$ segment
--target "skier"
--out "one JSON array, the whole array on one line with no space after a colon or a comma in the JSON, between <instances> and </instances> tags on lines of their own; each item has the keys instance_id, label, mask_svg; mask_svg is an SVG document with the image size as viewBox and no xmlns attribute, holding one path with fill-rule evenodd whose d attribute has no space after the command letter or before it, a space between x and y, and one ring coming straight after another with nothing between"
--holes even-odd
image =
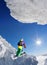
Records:
<instances>
[{"instance_id":1,"label":"skier","mask_svg":"<svg viewBox=\"0 0 47 65\"><path fill-rule=\"evenodd\" d=\"M18 43L18 49L16 53L16 57L23 55L22 54L23 47L26 48L25 41L24 43L23 37ZM25 53L25 52L24 51L24 53Z\"/></svg>"}]
</instances>

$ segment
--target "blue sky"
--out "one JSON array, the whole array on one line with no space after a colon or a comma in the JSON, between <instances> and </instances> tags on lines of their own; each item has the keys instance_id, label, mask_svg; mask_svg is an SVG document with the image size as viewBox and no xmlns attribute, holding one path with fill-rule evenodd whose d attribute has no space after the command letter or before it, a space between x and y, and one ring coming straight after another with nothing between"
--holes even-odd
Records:
<instances>
[{"instance_id":1,"label":"blue sky","mask_svg":"<svg viewBox=\"0 0 47 65\"><path fill-rule=\"evenodd\" d=\"M36 23L32 23L28 24L30 23L24 24L26 23L21 23L13 18L13 17L10 16L10 11L6 6L6 2L5 4L4 0L1 0L0 3L0 35L3 37L17 49L17 44L20 39L23 38L26 44L26 49L23 50L30 54L36 55L36 54L40 55L39 54L47 53L47 25L39 25ZM36 39L41 39L42 43L40 46L36 45L36 41L35 43Z\"/></svg>"}]
</instances>

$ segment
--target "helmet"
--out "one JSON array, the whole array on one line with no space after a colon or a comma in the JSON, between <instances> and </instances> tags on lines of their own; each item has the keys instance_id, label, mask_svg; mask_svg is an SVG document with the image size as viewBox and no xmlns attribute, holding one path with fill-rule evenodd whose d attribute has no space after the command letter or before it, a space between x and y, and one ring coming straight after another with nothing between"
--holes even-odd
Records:
<instances>
[{"instance_id":1,"label":"helmet","mask_svg":"<svg viewBox=\"0 0 47 65\"><path fill-rule=\"evenodd\" d=\"M19 41L24 41L23 38Z\"/></svg>"}]
</instances>

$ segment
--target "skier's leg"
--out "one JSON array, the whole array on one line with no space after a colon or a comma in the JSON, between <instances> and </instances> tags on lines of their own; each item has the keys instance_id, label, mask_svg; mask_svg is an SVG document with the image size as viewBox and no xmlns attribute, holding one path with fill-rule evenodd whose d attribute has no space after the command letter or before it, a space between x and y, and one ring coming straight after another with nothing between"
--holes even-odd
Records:
<instances>
[{"instance_id":1,"label":"skier's leg","mask_svg":"<svg viewBox=\"0 0 47 65\"><path fill-rule=\"evenodd\" d=\"M21 48L19 55L20 57L22 54L22 50Z\"/></svg>"},{"instance_id":2,"label":"skier's leg","mask_svg":"<svg viewBox=\"0 0 47 65\"><path fill-rule=\"evenodd\" d=\"M18 51L16 52L16 56L20 56L21 52L21 49L18 48Z\"/></svg>"}]
</instances>

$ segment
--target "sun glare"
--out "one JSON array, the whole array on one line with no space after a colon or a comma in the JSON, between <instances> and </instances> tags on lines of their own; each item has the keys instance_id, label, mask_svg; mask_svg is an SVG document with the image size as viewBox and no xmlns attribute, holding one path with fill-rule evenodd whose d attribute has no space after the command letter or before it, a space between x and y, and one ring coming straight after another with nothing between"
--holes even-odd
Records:
<instances>
[{"instance_id":1,"label":"sun glare","mask_svg":"<svg viewBox=\"0 0 47 65\"><path fill-rule=\"evenodd\" d=\"M36 39L36 44L38 45L42 45L40 44L42 43L40 39L38 39L37 41Z\"/></svg>"}]
</instances>

